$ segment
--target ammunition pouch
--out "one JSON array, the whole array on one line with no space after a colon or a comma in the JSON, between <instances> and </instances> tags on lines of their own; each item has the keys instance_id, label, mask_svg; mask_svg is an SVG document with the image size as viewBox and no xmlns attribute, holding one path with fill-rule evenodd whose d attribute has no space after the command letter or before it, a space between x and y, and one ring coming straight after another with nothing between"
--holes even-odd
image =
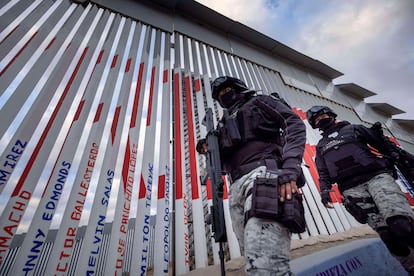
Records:
<instances>
[{"instance_id":1,"label":"ammunition pouch","mask_svg":"<svg viewBox=\"0 0 414 276\"><path fill-rule=\"evenodd\" d=\"M281 210L279 210L278 180L277 178L257 178L254 182L252 190L252 205L251 210L247 212L249 217L254 217L273 220L279 220L281 216Z\"/></svg>"},{"instance_id":2,"label":"ammunition pouch","mask_svg":"<svg viewBox=\"0 0 414 276\"><path fill-rule=\"evenodd\" d=\"M221 149L225 151L230 150L242 142L242 138L239 129L238 124L237 117L225 116L224 118L224 122L220 123L219 129L220 133L220 139Z\"/></svg>"},{"instance_id":3,"label":"ammunition pouch","mask_svg":"<svg viewBox=\"0 0 414 276\"><path fill-rule=\"evenodd\" d=\"M303 199L301 194L295 193L291 200L286 200L282 203L283 211L283 215L280 222L286 226L292 233L301 233L305 232L306 228L306 223L304 215Z\"/></svg>"},{"instance_id":4,"label":"ammunition pouch","mask_svg":"<svg viewBox=\"0 0 414 276\"><path fill-rule=\"evenodd\" d=\"M346 196L343 202L343 203L346 209L359 223L363 224L367 223L368 218L368 214L373 213L378 213L378 210L372 198L355 198L350 196ZM368 203L373 204L373 206L369 208L363 208L356 203Z\"/></svg>"},{"instance_id":5,"label":"ammunition pouch","mask_svg":"<svg viewBox=\"0 0 414 276\"><path fill-rule=\"evenodd\" d=\"M304 210L302 202L302 195L298 194L294 194L292 199L284 202L283 203L279 201L278 186L278 178L257 178L254 183L252 190L251 188L252 200L252 205L250 210L245 213L245 224L252 217L254 217L276 221L281 223L293 233L303 233L306 229L306 222L304 216Z\"/></svg>"}]
</instances>

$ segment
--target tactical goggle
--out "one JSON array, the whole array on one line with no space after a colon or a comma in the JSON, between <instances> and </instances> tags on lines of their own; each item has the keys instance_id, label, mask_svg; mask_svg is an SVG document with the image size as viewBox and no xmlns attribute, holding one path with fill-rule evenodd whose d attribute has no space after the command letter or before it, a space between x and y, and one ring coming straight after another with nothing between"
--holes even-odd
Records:
<instances>
[{"instance_id":1,"label":"tactical goggle","mask_svg":"<svg viewBox=\"0 0 414 276\"><path fill-rule=\"evenodd\" d=\"M225 87L228 86L234 88L236 91L241 92L248 89L245 83L242 81L236 78L232 77L223 76L217 78L213 81L211 85L213 99L214 97L217 101L219 91Z\"/></svg>"},{"instance_id":2,"label":"tactical goggle","mask_svg":"<svg viewBox=\"0 0 414 276\"><path fill-rule=\"evenodd\" d=\"M325 111L323 110L327 108L324 106L313 106L308 112L313 113L311 114L317 113L321 113L319 112Z\"/></svg>"},{"instance_id":3,"label":"tactical goggle","mask_svg":"<svg viewBox=\"0 0 414 276\"><path fill-rule=\"evenodd\" d=\"M230 78L226 76L221 76L223 77L219 77L214 80L212 84L212 86L220 86L224 83Z\"/></svg>"},{"instance_id":4,"label":"tactical goggle","mask_svg":"<svg viewBox=\"0 0 414 276\"><path fill-rule=\"evenodd\" d=\"M327 108L324 106L313 106L312 108L307 111L307 115L308 119L313 119L320 115L328 112Z\"/></svg>"},{"instance_id":5,"label":"tactical goggle","mask_svg":"<svg viewBox=\"0 0 414 276\"><path fill-rule=\"evenodd\" d=\"M230 78L226 76L222 76L224 77L219 77L214 80L211 85L211 87L212 91L218 93L218 90L222 88L222 87L226 82L230 81Z\"/></svg>"}]
</instances>

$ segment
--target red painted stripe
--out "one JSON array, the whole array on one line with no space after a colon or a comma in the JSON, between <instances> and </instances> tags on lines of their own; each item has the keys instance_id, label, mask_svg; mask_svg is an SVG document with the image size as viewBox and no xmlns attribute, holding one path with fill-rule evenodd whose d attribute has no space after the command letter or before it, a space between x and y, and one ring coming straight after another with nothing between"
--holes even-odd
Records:
<instances>
[{"instance_id":1,"label":"red painted stripe","mask_svg":"<svg viewBox=\"0 0 414 276\"><path fill-rule=\"evenodd\" d=\"M310 172L314 182L317 186L318 190L320 190L319 178L316 166L314 162L315 152L315 147L314 145L306 144L305 147L304 156L304 160L305 162L309 167Z\"/></svg>"},{"instance_id":2,"label":"red painted stripe","mask_svg":"<svg viewBox=\"0 0 414 276\"><path fill-rule=\"evenodd\" d=\"M99 64L101 62L104 52L104 50L101 50L96 62L96 64Z\"/></svg>"},{"instance_id":3,"label":"red painted stripe","mask_svg":"<svg viewBox=\"0 0 414 276\"><path fill-rule=\"evenodd\" d=\"M65 98L66 97L75 77L79 70L81 64L85 57L89 47L86 47L83 52L65 88L63 93L52 114L50 119L39 140L29 160L28 164L25 168L14 190L12 195L13 197L18 195L32 167L38 155L40 150L53 123L56 118Z\"/></svg>"},{"instance_id":4,"label":"red painted stripe","mask_svg":"<svg viewBox=\"0 0 414 276\"><path fill-rule=\"evenodd\" d=\"M168 74L169 70L164 70L163 75L163 83L169 82L168 81Z\"/></svg>"},{"instance_id":5,"label":"red painted stripe","mask_svg":"<svg viewBox=\"0 0 414 276\"><path fill-rule=\"evenodd\" d=\"M223 187L224 185L223 189L224 187L223 195L223 199L228 199L228 194L227 185L227 181L225 177L226 176L221 177L223 178L224 183Z\"/></svg>"},{"instance_id":6,"label":"red painted stripe","mask_svg":"<svg viewBox=\"0 0 414 276\"><path fill-rule=\"evenodd\" d=\"M55 42L56 38L53 38L49 43L47 46L45 50L47 50L51 47L54 42Z\"/></svg>"},{"instance_id":7,"label":"red painted stripe","mask_svg":"<svg viewBox=\"0 0 414 276\"><path fill-rule=\"evenodd\" d=\"M20 25L17 26L8 34L7 35L0 43L1 44L11 36L19 26Z\"/></svg>"},{"instance_id":8,"label":"red painted stripe","mask_svg":"<svg viewBox=\"0 0 414 276\"><path fill-rule=\"evenodd\" d=\"M140 199L145 198L146 194L146 188L144 179L141 173L140 186L139 194L138 198Z\"/></svg>"},{"instance_id":9,"label":"red painted stripe","mask_svg":"<svg viewBox=\"0 0 414 276\"><path fill-rule=\"evenodd\" d=\"M130 139L129 134L128 136L125 153L124 158L123 166L122 171L122 177L123 181L124 193L127 189L128 175L129 168L130 154Z\"/></svg>"},{"instance_id":10,"label":"red painted stripe","mask_svg":"<svg viewBox=\"0 0 414 276\"><path fill-rule=\"evenodd\" d=\"M196 79L194 82L194 89L196 92L200 92L201 90L201 83L200 79Z\"/></svg>"},{"instance_id":11,"label":"red painted stripe","mask_svg":"<svg viewBox=\"0 0 414 276\"><path fill-rule=\"evenodd\" d=\"M300 109L298 109L294 107L291 109L303 120L304 120L308 117L306 117L306 113Z\"/></svg>"},{"instance_id":12,"label":"red painted stripe","mask_svg":"<svg viewBox=\"0 0 414 276\"><path fill-rule=\"evenodd\" d=\"M159 176L158 185L158 199L163 199L165 196L165 175L161 175Z\"/></svg>"},{"instance_id":13,"label":"red painted stripe","mask_svg":"<svg viewBox=\"0 0 414 276\"><path fill-rule=\"evenodd\" d=\"M206 187L207 199L210 200L212 199L211 180L209 177L206 182ZM226 177L224 176L222 176L223 182L224 182L223 187L224 191L223 192L223 199L228 199L228 192L226 182L227 184Z\"/></svg>"},{"instance_id":14,"label":"red painted stripe","mask_svg":"<svg viewBox=\"0 0 414 276\"><path fill-rule=\"evenodd\" d=\"M94 123L98 121L99 121L102 110L104 103L100 103L98 106L94 119L93 123L94 121Z\"/></svg>"},{"instance_id":15,"label":"red painted stripe","mask_svg":"<svg viewBox=\"0 0 414 276\"><path fill-rule=\"evenodd\" d=\"M111 65L111 68L114 68L116 66L117 58L118 60L118 55L115 55L113 58Z\"/></svg>"},{"instance_id":16,"label":"red painted stripe","mask_svg":"<svg viewBox=\"0 0 414 276\"><path fill-rule=\"evenodd\" d=\"M175 126L174 131L175 135L175 168L176 176L175 174L176 192L176 199L183 199L182 174L182 162L181 139L180 106L181 106L180 101L179 93L180 93L180 83L179 73L175 73L174 76L174 114Z\"/></svg>"},{"instance_id":17,"label":"red painted stripe","mask_svg":"<svg viewBox=\"0 0 414 276\"><path fill-rule=\"evenodd\" d=\"M131 59L130 57L127 61L125 69L125 73L129 72L130 71Z\"/></svg>"},{"instance_id":18,"label":"red painted stripe","mask_svg":"<svg viewBox=\"0 0 414 276\"><path fill-rule=\"evenodd\" d=\"M39 32L35 32L31 37L23 46L11 60L4 68L0 73L0 78L5 72L18 57L25 49L28 45L34 38L38 33Z\"/></svg>"},{"instance_id":19,"label":"red painted stripe","mask_svg":"<svg viewBox=\"0 0 414 276\"><path fill-rule=\"evenodd\" d=\"M112 144L114 143L115 136L120 114L121 106L118 106L116 109L114 116L114 117L111 128L111 132Z\"/></svg>"},{"instance_id":20,"label":"red painted stripe","mask_svg":"<svg viewBox=\"0 0 414 276\"><path fill-rule=\"evenodd\" d=\"M337 185L333 185L332 188L332 189L334 192L334 197L332 193L330 193L333 204L334 203L339 202L337 203L342 203L342 196L339 190Z\"/></svg>"},{"instance_id":21,"label":"red painted stripe","mask_svg":"<svg viewBox=\"0 0 414 276\"><path fill-rule=\"evenodd\" d=\"M79 118L85 102L85 100L81 100L81 101L78 107L73 121L77 121Z\"/></svg>"},{"instance_id":22,"label":"red painted stripe","mask_svg":"<svg viewBox=\"0 0 414 276\"><path fill-rule=\"evenodd\" d=\"M134 103L132 113L130 125L130 128L134 128L136 125L137 116L139 99L141 86L142 84L142 78L144 67L144 63L141 63L138 75L138 79L135 91Z\"/></svg>"},{"instance_id":23,"label":"red painted stripe","mask_svg":"<svg viewBox=\"0 0 414 276\"><path fill-rule=\"evenodd\" d=\"M405 194L410 205L410 206L414 206L414 200L409 193L405 193Z\"/></svg>"},{"instance_id":24,"label":"red painted stripe","mask_svg":"<svg viewBox=\"0 0 414 276\"><path fill-rule=\"evenodd\" d=\"M104 50L101 50L98 56L94 66L93 72L95 72L96 67L101 61L102 57L104 53ZM87 86L88 85L89 85L90 82L92 78L93 74L91 74L89 78Z\"/></svg>"},{"instance_id":25,"label":"red painted stripe","mask_svg":"<svg viewBox=\"0 0 414 276\"><path fill-rule=\"evenodd\" d=\"M154 67L152 68L151 77L150 91L149 100L147 116L147 121L146 126L149 126L151 123L152 106L153 98L154 88L155 70L156 68Z\"/></svg>"},{"instance_id":26,"label":"red painted stripe","mask_svg":"<svg viewBox=\"0 0 414 276\"><path fill-rule=\"evenodd\" d=\"M207 199L210 200L212 199L211 181L211 180L209 177L206 182L206 189L207 195Z\"/></svg>"},{"instance_id":27,"label":"red painted stripe","mask_svg":"<svg viewBox=\"0 0 414 276\"><path fill-rule=\"evenodd\" d=\"M190 82L191 80L189 76L185 78L186 102L187 124L188 128L189 144L190 171L190 178L192 190L192 199L199 199L198 178L196 163L195 145L194 143L195 139L194 130L193 116L192 103L191 101L192 97Z\"/></svg>"}]
</instances>

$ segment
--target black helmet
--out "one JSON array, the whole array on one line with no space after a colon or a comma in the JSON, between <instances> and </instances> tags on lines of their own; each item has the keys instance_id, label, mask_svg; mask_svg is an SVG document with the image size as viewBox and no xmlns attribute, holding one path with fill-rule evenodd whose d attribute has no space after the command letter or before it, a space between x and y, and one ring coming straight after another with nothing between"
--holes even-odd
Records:
<instances>
[{"instance_id":1,"label":"black helmet","mask_svg":"<svg viewBox=\"0 0 414 276\"><path fill-rule=\"evenodd\" d=\"M218 101L218 96L220 91L224 88L229 87L233 88L236 92L240 93L249 89L244 82L239 79L227 76L223 76L216 78L211 84L212 98Z\"/></svg>"},{"instance_id":2,"label":"black helmet","mask_svg":"<svg viewBox=\"0 0 414 276\"><path fill-rule=\"evenodd\" d=\"M326 106L314 106L308 110L306 114L307 115L307 119L312 128L316 129L317 127L315 124L315 119L319 116L323 114L328 114L335 118L337 117L337 114L332 111L333 110Z\"/></svg>"}]
</instances>

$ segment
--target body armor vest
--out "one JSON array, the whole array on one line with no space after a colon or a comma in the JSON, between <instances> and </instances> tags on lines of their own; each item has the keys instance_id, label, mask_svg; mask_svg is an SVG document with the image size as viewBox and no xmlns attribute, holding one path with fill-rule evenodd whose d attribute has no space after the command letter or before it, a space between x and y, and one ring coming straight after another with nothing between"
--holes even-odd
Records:
<instances>
[{"instance_id":1,"label":"body armor vest","mask_svg":"<svg viewBox=\"0 0 414 276\"><path fill-rule=\"evenodd\" d=\"M340 182L345 180L354 178L360 175L368 175L371 173L387 168L387 162L373 154L366 144L358 139L354 125L346 125L346 126L324 135L318 144L317 149L323 158L329 173L331 180L335 182Z\"/></svg>"},{"instance_id":2,"label":"body armor vest","mask_svg":"<svg viewBox=\"0 0 414 276\"><path fill-rule=\"evenodd\" d=\"M229 112L225 111L223 118L220 122L218 128L220 135L220 142L221 148L224 152L233 150L250 141L257 140L274 143L280 145L281 145L281 138L282 131L279 125L257 105L256 101L260 101L254 97L252 97L239 108L234 109Z\"/></svg>"}]
</instances>

